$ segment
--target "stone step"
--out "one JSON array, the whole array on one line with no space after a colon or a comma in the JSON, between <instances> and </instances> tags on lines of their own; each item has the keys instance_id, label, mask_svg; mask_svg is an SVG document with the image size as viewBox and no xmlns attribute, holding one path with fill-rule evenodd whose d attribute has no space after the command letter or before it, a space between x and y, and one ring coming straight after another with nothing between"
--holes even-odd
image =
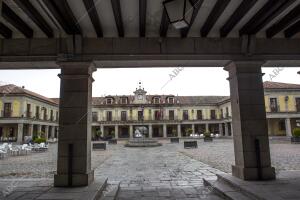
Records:
<instances>
[{"instance_id":1,"label":"stone step","mask_svg":"<svg viewBox=\"0 0 300 200\"><path fill-rule=\"evenodd\" d=\"M204 178L204 185L210 187L211 187L212 191L213 191L218 195L223 198L230 200L255 200L255 199L250 197L245 194L238 188L231 185L221 179L218 178L218 180L205 180Z\"/></svg>"},{"instance_id":2,"label":"stone step","mask_svg":"<svg viewBox=\"0 0 300 200\"><path fill-rule=\"evenodd\" d=\"M116 200L120 189L120 183L116 184L112 184L108 183L105 189L102 194L101 198L98 200Z\"/></svg>"},{"instance_id":3,"label":"stone step","mask_svg":"<svg viewBox=\"0 0 300 200\"><path fill-rule=\"evenodd\" d=\"M252 199L260 199L258 200L262 199L257 195L248 190L246 190L242 183L243 181L230 175L226 174L217 174L218 180L219 180L229 185L234 188L238 189L240 191L245 195L251 198Z\"/></svg>"}]
</instances>

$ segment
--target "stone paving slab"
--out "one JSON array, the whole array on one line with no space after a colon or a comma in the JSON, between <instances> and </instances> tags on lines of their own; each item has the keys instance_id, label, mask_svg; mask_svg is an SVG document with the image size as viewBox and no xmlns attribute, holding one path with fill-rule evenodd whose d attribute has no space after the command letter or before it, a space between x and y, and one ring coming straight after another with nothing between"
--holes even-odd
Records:
<instances>
[{"instance_id":1,"label":"stone paving slab","mask_svg":"<svg viewBox=\"0 0 300 200\"><path fill-rule=\"evenodd\" d=\"M45 200L94 200L98 199L106 185L108 179L100 179L96 178L94 182L89 186L85 187L65 188L57 188L53 187L53 179L19 179L11 180L7 179L5 180L1 180L1 184L0 187L2 191L2 195L0 197L1 200ZM11 185L11 187L4 187L5 183L9 186Z\"/></svg>"},{"instance_id":2,"label":"stone paving slab","mask_svg":"<svg viewBox=\"0 0 300 200\"><path fill-rule=\"evenodd\" d=\"M234 177L228 174L224 174L218 175L218 181L212 183L214 188L218 190L223 192L225 196L231 196L235 200L241 200L240 196L235 196L231 193L236 193L243 194L248 197L250 197L246 199L264 199L269 200L267 199L274 200L300 200L300 188L299 190L300 182L300 171L281 171L277 176L277 180L267 181L244 181L240 179Z\"/></svg>"}]
</instances>

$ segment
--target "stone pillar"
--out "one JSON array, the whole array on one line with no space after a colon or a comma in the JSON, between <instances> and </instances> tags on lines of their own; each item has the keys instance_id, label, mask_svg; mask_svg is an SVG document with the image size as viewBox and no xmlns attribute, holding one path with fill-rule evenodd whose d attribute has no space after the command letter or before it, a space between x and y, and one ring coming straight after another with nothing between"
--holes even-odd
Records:
<instances>
[{"instance_id":1,"label":"stone pillar","mask_svg":"<svg viewBox=\"0 0 300 200\"><path fill-rule=\"evenodd\" d=\"M225 123L225 136L228 137L229 135L228 123L226 121Z\"/></svg>"},{"instance_id":2,"label":"stone pillar","mask_svg":"<svg viewBox=\"0 0 300 200\"><path fill-rule=\"evenodd\" d=\"M118 125L115 125L115 139L118 139L119 138L118 131L119 128Z\"/></svg>"},{"instance_id":3,"label":"stone pillar","mask_svg":"<svg viewBox=\"0 0 300 200\"><path fill-rule=\"evenodd\" d=\"M223 127L221 122L219 125L219 135L222 136L223 134Z\"/></svg>"},{"instance_id":4,"label":"stone pillar","mask_svg":"<svg viewBox=\"0 0 300 200\"><path fill-rule=\"evenodd\" d=\"M40 134L42 130L42 125L39 125L38 123L37 128L37 134Z\"/></svg>"},{"instance_id":5,"label":"stone pillar","mask_svg":"<svg viewBox=\"0 0 300 200\"><path fill-rule=\"evenodd\" d=\"M46 140L48 140L49 132L49 126L46 125L45 128L45 136Z\"/></svg>"},{"instance_id":6,"label":"stone pillar","mask_svg":"<svg viewBox=\"0 0 300 200\"><path fill-rule=\"evenodd\" d=\"M166 124L163 124L163 138L167 138L167 128Z\"/></svg>"},{"instance_id":7,"label":"stone pillar","mask_svg":"<svg viewBox=\"0 0 300 200\"><path fill-rule=\"evenodd\" d=\"M275 169L271 165L270 153L266 117L264 98L264 92L261 69L262 62L250 61L243 61L239 62L232 62L224 68L229 72L230 91L232 112L232 120L234 135L235 164L232 168L232 174L235 176L244 180L266 180L275 179ZM259 141L259 149L256 145L256 141ZM256 156L260 154L260 158Z\"/></svg>"},{"instance_id":8,"label":"stone pillar","mask_svg":"<svg viewBox=\"0 0 300 200\"><path fill-rule=\"evenodd\" d=\"M149 127L149 138L152 138L153 136L153 131L152 124L150 124Z\"/></svg>"},{"instance_id":9,"label":"stone pillar","mask_svg":"<svg viewBox=\"0 0 300 200\"><path fill-rule=\"evenodd\" d=\"M290 118L286 118L285 121L286 132L286 136L291 137L292 137L292 133L291 126Z\"/></svg>"},{"instance_id":10,"label":"stone pillar","mask_svg":"<svg viewBox=\"0 0 300 200\"><path fill-rule=\"evenodd\" d=\"M55 137L55 126L52 126L51 129L51 134L50 132L51 136L50 135L51 139L54 139Z\"/></svg>"},{"instance_id":11,"label":"stone pillar","mask_svg":"<svg viewBox=\"0 0 300 200\"><path fill-rule=\"evenodd\" d=\"M181 130L181 125L179 123L177 126L177 134L180 139L182 137Z\"/></svg>"},{"instance_id":12,"label":"stone pillar","mask_svg":"<svg viewBox=\"0 0 300 200\"><path fill-rule=\"evenodd\" d=\"M23 124L18 124L17 135L17 142L18 144L22 144L23 140L23 126L24 128Z\"/></svg>"},{"instance_id":13,"label":"stone pillar","mask_svg":"<svg viewBox=\"0 0 300 200\"><path fill-rule=\"evenodd\" d=\"M231 129L231 137L233 137L233 132L234 134L233 129L233 123L230 124L231 126L230 125Z\"/></svg>"},{"instance_id":14,"label":"stone pillar","mask_svg":"<svg viewBox=\"0 0 300 200\"><path fill-rule=\"evenodd\" d=\"M129 131L130 139L134 138L133 137L133 125L130 125L129 127Z\"/></svg>"},{"instance_id":15,"label":"stone pillar","mask_svg":"<svg viewBox=\"0 0 300 200\"><path fill-rule=\"evenodd\" d=\"M33 124L28 124L28 132L29 136L31 136L32 138L33 134Z\"/></svg>"},{"instance_id":16,"label":"stone pillar","mask_svg":"<svg viewBox=\"0 0 300 200\"><path fill-rule=\"evenodd\" d=\"M102 124L100 125L101 137L104 137L104 126Z\"/></svg>"},{"instance_id":17,"label":"stone pillar","mask_svg":"<svg viewBox=\"0 0 300 200\"><path fill-rule=\"evenodd\" d=\"M195 126L196 125L192 124L192 133L195 134Z\"/></svg>"},{"instance_id":18,"label":"stone pillar","mask_svg":"<svg viewBox=\"0 0 300 200\"><path fill-rule=\"evenodd\" d=\"M57 173L54 178L54 186L62 187L69 186L88 186L94 179L94 172L91 168L91 133L92 111L92 83L93 81L92 74L95 70L93 64L89 62L60 62L61 69L61 73L59 76L61 79L59 113L59 125L58 148ZM71 163L72 168L69 164L69 163Z\"/></svg>"},{"instance_id":19,"label":"stone pillar","mask_svg":"<svg viewBox=\"0 0 300 200\"><path fill-rule=\"evenodd\" d=\"M208 132L209 132L209 124L205 124L205 131Z\"/></svg>"}]
</instances>

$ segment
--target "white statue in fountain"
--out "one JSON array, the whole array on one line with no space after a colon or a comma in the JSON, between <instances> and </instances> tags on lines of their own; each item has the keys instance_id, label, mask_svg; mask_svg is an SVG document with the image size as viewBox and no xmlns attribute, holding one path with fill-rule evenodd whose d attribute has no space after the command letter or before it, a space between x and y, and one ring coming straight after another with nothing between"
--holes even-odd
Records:
<instances>
[{"instance_id":1,"label":"white statue in fountain","mask_svg":"<svg viewBox=\"0 0 300 200\"><path fill-rule=\"evenodd\" d=\"M135 138L142 138L143 136L139 129L136 129L134 133L135 134Z\"/></svg>"}]
</instances>

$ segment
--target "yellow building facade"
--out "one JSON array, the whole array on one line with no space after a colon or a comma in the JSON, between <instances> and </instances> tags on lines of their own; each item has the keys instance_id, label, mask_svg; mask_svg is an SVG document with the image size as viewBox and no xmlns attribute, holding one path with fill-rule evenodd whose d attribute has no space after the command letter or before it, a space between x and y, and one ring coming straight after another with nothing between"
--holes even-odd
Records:
<instances>
[{"instance_id":1,"label":"yellow building facade","mask_svg":"<svg viewBox=\"0 0 300 200\"><path fill-rule=\"evenodd\" d=\"M92 131L94 140L100 137L107 138L134 138L136 130L143 130L143 134L147 137L156 138L179 137L188 137L192 134L202 134L206 131L223 136L228 137L232 136L233 132L231 127L231 104L229 96L185 96L163 95L147 95L147 93L141 86L136 89L132 95L97 97L93 97L92 118ZM0 87L0 140L5 141L14 141L23 142L26 136L33 136L41 135L49 139L57 137L58 131L58 99L51 99L13 85L9 85ZM300 126L300 85L271 82L264 82L265 94L265 104L269 135L272 136L291 136L294 128Z\"/></svg>"},{"instance_id":2,"label":"yellow building facade","mask_svg":"<svg viewBox=\"0 0 300 200\"><path fill-rule=\"evenodd\" d=\"M53 100L30 91L24 88L13 85L6 85L0 87L0 111L1 109L0 118L0 141L16 141L20 143L25 140L26 136L31 137L35 137L40 136L48 139L57 137L58 127L58 103Z\"/></svg>"}]
</instances>

